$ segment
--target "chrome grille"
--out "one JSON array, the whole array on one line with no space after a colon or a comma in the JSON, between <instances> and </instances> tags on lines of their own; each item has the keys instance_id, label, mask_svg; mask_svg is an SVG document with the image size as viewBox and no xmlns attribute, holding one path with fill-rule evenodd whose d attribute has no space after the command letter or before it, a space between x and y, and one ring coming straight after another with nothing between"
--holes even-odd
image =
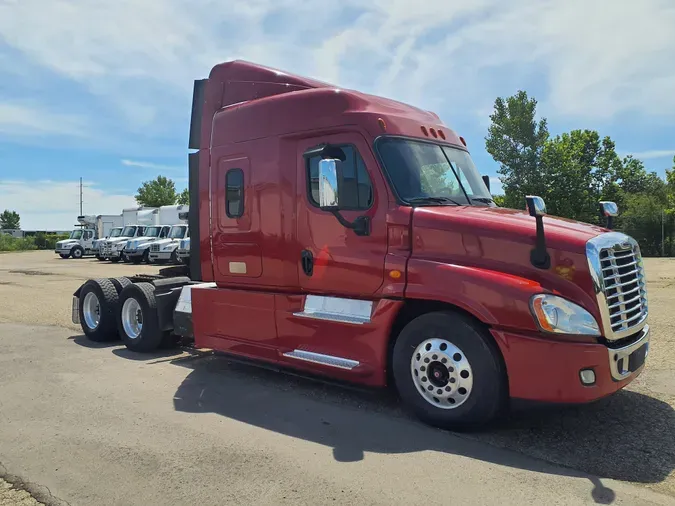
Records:
<instances>
[{"instance_id":1,"label":"chrome grille","mask_svg":"<svg viewBox=\"0 0 675 506\"><path fill-rule=\"evenodd\" d=\"M156 244L152 244L151 247L150 246L152 252L159 252L160 250L160 245Z\"/></svg>"},{"instance_id":2,"label":"chrome grille","mask_svg":"<svg viewBox=\"0 0 675 506\"><path fill-rule=\"evenodd\" d=\"M643 263L637 242L627 235L615 232L610 232L592 239L587 246L587 253L603 323L605 337L610 340L617 340L636 333L645 325L648 312L646 285Z\"/></svg>"}]
</instances>

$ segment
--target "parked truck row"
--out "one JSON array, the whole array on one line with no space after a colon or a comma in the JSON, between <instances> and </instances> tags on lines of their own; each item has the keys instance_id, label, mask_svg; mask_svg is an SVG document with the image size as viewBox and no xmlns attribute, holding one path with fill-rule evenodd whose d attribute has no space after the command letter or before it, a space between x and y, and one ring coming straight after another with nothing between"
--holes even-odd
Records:
<instances>
[{"instance_id":1,"label":"parked truck row","mask_svg":"<svg viewBox=\"0 0 675 506\"><path fill-rule=\"evenodd\" d=\"M633 238L611 229L610 218L618 212L613 202L600 203L607 228L546 215L543 199L523 195L527 211L498 208L470 156L466 141L446 126L436 114L415 107L246 62L236 61L215 65L207 79L195 81L190 129L188 230L172 233L179 259L189 243L189 265L160 271L160 275L88 280L73 294L72 317L92 341L122 340L129 349L146 353L178 336L202 347L279 367L374 387L394 387L407 407L428 423L458 429L476 426L497 418L513 399L560 403L585 403L610 395L633 381L643 371L650 339L645 275L639 246ZM150 253L165 253L164 242L152 241Z\"/></svg>"},{"instance_id":2,"label":"parked truck row","mask_svg":"<svg viewBox=\"0 0 675 506\"><path fill-rule=\"evenodd\" d=\"M172 206L126 208L118 215L78 216L79 228L72 231L69 238L56 244L55 252L62 258L80 258L91 255L101 261L141 263L180 263L177 251L181 239L187 235L187 215L190 207L186 205L170 205ZM159 245L157 253L153 252L153 245Z\"/></svg>"}]
</instances>

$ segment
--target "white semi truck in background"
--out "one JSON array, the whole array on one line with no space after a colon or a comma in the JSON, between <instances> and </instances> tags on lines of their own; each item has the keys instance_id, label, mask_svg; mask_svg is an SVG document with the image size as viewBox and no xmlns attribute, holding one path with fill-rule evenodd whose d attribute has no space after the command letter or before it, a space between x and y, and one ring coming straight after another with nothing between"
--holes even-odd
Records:
<instances>
[{"instance_id":1,"label":"white semi truck in background","mask_svg":"<svg viewBox=\"0 0 675 506\"><path fill-rule=\"evenodd\" d=\"M180 219L180 214L188 212L190 206L184 205L170 205L166 206L161 206L158 211L158 223L145 229L145 235L127 241L124 250L124 254L127 259L134 263L139 263L142 261L146 263L150 263L150 257L149 257L151 245L158 241L166 239L170 233L171 226L185 222Z\"/></svg>"},{"instance_id":2,"label":"white semi truck in background","mask_svg":"<svg viewBox=\"0 0 675 506\"><path fill-rule=\"evenodd\" d=\"M170 262L176 264L180 263L177 253L181 240L185 239L189 235L187 211L180 214L180 221L176 224L172 226L167 238L153 242L150 246L149 259L151 263L163 263Z\"/></svg>"},{"instance_id":3,"label":"white semi truck in background","mask_svg":"<svg viewBox=\"0 0 675 506\"><path fill-rule=\"evenodd\" d=\"M178 246L176 250L176 255L179 261L185 265L189 265L190 257L190 246L189 227L185 238L180 241Z\"/></svg>"},{"instance_id":4,"label":"white semi truck in background","mask_svg":"<svg viewBox=\"0 0 675 506\"><path fill-rule=\"evenodd\" d=\"M56 243L55 249L55 253L64 259L71 257L77 259L81 258L86 255L91 255L96 254L94 247L94 241L108 235L113 228L123 224L123 219L122 215L88 215L76 217L79 223L78 227L71 232L69 238Z\"/></svg>"},{"instance_id":5,"label":"white semi truck in background","mask_svg":"<svg viewBox=\"0 0 675 506\"><path fill-rule=\"evenodd\" d=\"M108 238L100 244L100 256L116 264L121 260L126 260L124 249L128 240L134 238L143 236L147 227L158 224L158 207L141 207L127 208L123 210L122 214L124 226L119 236Z\"/></svg>"}]
</instances>

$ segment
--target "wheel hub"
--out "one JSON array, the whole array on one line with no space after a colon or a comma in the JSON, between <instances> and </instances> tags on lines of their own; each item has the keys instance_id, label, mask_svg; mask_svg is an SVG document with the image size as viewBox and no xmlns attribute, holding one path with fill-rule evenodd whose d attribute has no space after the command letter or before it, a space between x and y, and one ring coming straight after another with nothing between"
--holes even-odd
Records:
<instances>
[{"instance_id":1,"label":"wheel hub","mask_svg":"<svg viewBox=\"0 0 675 506\"><path fill-rule=\"evenodd\" d=\"M473 383L473 373L469 362L462 350L449 341L444 339L431 338L424 341L417 346L411 358L411 375L417 390L426 401L435 406L444 409L453 409L463 404L471 394Z\"/></svg>"},{"instance_id":2,"label":"wheel hub","mask_svg":"<svg viewBox=\"0 0 675 506\"><path fill-rule=\"evenodd\" d=\"M143 314L140 305L136 299L132 298L128 298L124 303L122 308L121 315L122 325L127 336L131 339L135 339L139 337L142 331L143 321Z\"/></svg>"},{"instance_id":3,"label":"wheel hub","mask_svg":"<svg viewBox=\"0 0 675 506\"><path fill-rule=\"evenodd\" d=\"M88 292L84 298L82 309L83 309L83 315L85 323L89 329L93 330L97 328L100 322L100 304L97 295L92 292Z\"/></svg>"}]
</instances>

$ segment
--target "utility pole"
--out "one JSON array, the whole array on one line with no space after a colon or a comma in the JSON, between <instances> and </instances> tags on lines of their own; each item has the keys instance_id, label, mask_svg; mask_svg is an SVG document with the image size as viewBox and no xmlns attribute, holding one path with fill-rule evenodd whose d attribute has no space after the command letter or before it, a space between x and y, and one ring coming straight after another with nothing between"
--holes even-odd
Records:
<instances>
[{"instance_id":1,"label":"utility pole","mask_svg":"<svg viewBox=\"0 0 675 506\"><path fill-rule=\"evenodd\" d=\"M80 195L80 211L79 216L82 216L83 214L83 189L82 178L81 176L79 181Z\"/></svg>"},{"instance_id":2,"label":"utility pole","mask_svg":"<svg viewBox=\"0 0 675 506\"><path fill-rule=\"evenodd\" d=\"M662 210L661 230L662 234L662 257L665 257L665 250L664 231L664 210Z\"/></svg>"}]
</instances>

